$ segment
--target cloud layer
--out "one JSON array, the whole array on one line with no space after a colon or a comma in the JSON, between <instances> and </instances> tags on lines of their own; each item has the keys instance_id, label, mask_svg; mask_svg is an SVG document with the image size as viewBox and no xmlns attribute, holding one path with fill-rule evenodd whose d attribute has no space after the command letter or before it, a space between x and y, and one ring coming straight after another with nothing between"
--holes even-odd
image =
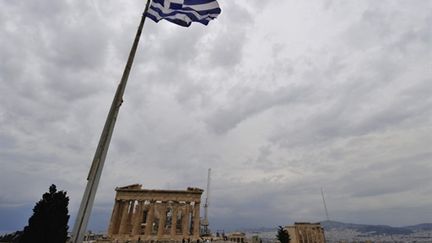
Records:
<instances>
[{"instance_id":1,"label":"cloud layer","mask_svg":"<svg viewBox=\"0 0 432 243\"><path fill-rule=\"evenodd\" d=\"M213 170L210 218L213 230L282 225L298 221L318 221L324 219L320 188L324 189L331 219L359 223L405 225L430 221L432 182L431 149L432 135L432 47L432 3L426 0L404 1L320 1L312 3L293 1L219 1L224 12L206 27L197 24L186 30L163 21L158 24L147 21L125 95L102 177L90 226L94 230L105 230L111 213L115 187L132 183L140 183L147 188L183 189L190 185L205 188L207 167ZM85 2L40 0L37 4L30 1L5 1L0 3L0 85L0 185L0 232L11 231L24 227L34 204L53 182L71 197L70 209L73 222L85 185L85 180L98 139L133 39L143 6L142 2L101 1L95 0Z\"/></svg>"}]
</instances>

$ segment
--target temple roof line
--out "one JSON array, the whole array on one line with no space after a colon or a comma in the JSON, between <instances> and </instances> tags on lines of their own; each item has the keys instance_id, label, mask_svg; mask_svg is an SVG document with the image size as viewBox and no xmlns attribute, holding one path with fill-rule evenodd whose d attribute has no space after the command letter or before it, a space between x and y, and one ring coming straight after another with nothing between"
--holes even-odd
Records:
<instances>
[{"instance_id":1,"label":"temple roof line","mask_svg":"<svg viewBox=\"0 0 432 243\"><path fill-rule=\"evenodd\" d=\"M188 187L187 190L178 190L158 189L142 189L142 185L140 184L132 184L130 185L129 185L121 187L117 187L116 186L115 191L120 192L144 192L163 193L194 193L201 194L204 190L199 188L193 187Z\"/></svg>"}]
</instances>

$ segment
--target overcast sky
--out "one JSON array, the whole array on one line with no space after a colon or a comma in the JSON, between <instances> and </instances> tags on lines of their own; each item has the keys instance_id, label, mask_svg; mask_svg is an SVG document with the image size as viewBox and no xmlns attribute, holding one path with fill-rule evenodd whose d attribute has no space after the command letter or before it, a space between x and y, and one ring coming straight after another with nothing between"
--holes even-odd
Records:
<instances>
[{"instance_id":1,"label":"overcast sky","mask_svg":"<svg viewBox=\"0 0 432 243\"><path fill-rule=\"evenodd\" d=\"M219 0L223 13L207 26L196 24L186 29L163 21L157 24L148 19L145 26L105 165L89 228L98 231L105 231L111 214L116 187L136 183L151 189L184 189L189 186L206 188L207 168L212 168L210 223L212 230L284 225L299 221L318 221L326 219L319 188L324 188L330 219L346 222L400 226L432 221L432 0L360 0L356 1L336 0L295 1L291 0ZM83 1L61 0L2 0L0 8L0 232L15 231L24 227L35 203L53 182L70 196L71 229L85 186L87 173L113 96L125 64L145 2L141 0L93 0Z\"/></svg>"}]
</instances>

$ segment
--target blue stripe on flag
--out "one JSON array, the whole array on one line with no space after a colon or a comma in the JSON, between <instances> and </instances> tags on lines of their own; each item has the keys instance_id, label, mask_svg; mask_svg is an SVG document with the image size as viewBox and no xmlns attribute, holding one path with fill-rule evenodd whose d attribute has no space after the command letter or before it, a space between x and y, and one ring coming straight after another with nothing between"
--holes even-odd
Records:
<instances>
[{"instance_id":1,"label":"blue stripe on flag","mask_svg":"<svg viewBox=\"0 0 432 243\"><path fill-rule=\"evenodd\" d=\"M162 19L166 20L179 25L187 27L191 25L192 22L198 22L202 24L207 25L209 21L216 18L221 12L221 10L216 0L153 0L151 4L147 13L147 17L151 19L156 22L158 22Z\"/></svg>"},{"instance_id":2,"label":"blue stripe on flag","mask_svg":"<svg viewBox=\"0 0 432 243\"><path fill-rule=\"evenodd\" d=\"M184 0L184 4L187 5L193 5L204 4L213 2L216 0Z\"/></svg>"}]
</instances>

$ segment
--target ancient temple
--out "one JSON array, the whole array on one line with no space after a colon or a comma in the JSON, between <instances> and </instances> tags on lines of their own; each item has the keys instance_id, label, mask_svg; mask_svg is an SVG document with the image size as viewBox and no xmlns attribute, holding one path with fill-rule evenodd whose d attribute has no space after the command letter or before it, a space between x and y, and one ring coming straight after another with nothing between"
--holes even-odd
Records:
<instances>
[{"instance_id":1,"label":"ancient temple","mask_svg":"<svg viewBox=\"0 0 432 243\"><path fill-rule=\"evenodd\" d=\"M324 243L326 242L323 228L319 223L297 222L294 225L286 226L285 227L290 237L290 243Z\"/></svg>"},{"instance_id":2,"label":"ancient temple","mask_svg":"<svg viewBox=\"0 0 432 243\"><path fill-rule=\"evenodd\" d=\"M175 242L197 242L200 236L200 208L201 196L204 190L197 188L187 188L187 190L158 190L142 189L142 185L136 184L116 188L115 202L108 230L108 237L114 242L153 242L157 241L162 242L166 241Z\"/></svg>"}]
</instances>

